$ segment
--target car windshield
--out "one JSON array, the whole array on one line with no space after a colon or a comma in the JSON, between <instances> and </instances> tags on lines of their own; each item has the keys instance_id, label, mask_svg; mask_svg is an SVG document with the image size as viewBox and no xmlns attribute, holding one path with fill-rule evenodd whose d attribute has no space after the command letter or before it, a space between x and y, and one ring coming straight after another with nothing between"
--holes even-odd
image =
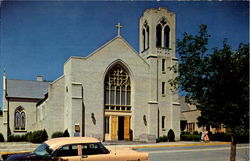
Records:
<instances>
[{"instance_id":1,"label":"car windshield","mask_svg":"<svg viewBox=\"0 0 250 161\"><path fill-rule=\"evenodd\" d=\"M106 148L100 141L98 144L100 151L101 154L109 154L111 152L107 149Z\"/></svg>"},{"instance_id":2,"label":"car windshield","mask_svg":"<svg viewBox=\"0 0 250 161\"><path fill-rule=\"evenodd\" d=\"M45 143L44 143L39 146L34 150L34 154L41 157L46 157L50 156L50 154L54 151Z\"/></svg>"}]
</instances>

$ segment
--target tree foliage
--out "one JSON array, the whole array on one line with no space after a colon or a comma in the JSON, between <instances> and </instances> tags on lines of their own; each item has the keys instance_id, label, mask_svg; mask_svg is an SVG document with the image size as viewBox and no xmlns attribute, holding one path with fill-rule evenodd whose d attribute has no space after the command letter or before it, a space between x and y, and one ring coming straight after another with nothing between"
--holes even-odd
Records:
<instances>
[{"instance_id":1,"label":"tree foliage","mask_svg":"<svg viewBox=\"0 0 250 161\"><path fill-rule=\"evenodd\" d=\"M207 34L207 25L200 25L200 31L195 36L184 33L182 40L178 40L177 45L177 51L179 55L179 64L177 70L177 64L169 69L179 73L178 77L168 82L174 87L178 87L186 96L187 100L191 103L195 103L201 112L201 115L198 119L199 125L211 125L215 127L223 124L225 127L229 127L232 131L232 136L236 136L249 130L249 54L249 44L240 44L237 50L233 51L230 45L224 40L222 49L216 48L212 50L208 50L207 46L210 35Z\"/></svg>"}]
</instances>

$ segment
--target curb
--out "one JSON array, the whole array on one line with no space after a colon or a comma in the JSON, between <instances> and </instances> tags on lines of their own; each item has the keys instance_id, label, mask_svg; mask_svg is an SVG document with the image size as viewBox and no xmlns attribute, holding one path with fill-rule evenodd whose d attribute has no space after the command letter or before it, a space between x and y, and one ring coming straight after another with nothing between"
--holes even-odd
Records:
<instances>
[{"instance_id":1,"label":"curb","mask_svg":"<svg viewBox=\"0 0 250 161\"><path fill-rule=\"evenodd\" d=\"M136 146L127 147L130 148L135 149L150 148L154 148L169 147L181 147L196 146L202 146L217 145L227 145L232 143L228 142L219 142L217 143L198 143L194 144L196 143L188 144L184 144L168 145L150 145Z\"/></svg>"},{"instance_id":2,"label":"curb","mask_svg":"<svg viewBox=\"0 0 250 161\"><path fill-rule=\"evenodd\" d=\"M21 153L32 152L30 151L19 151L15 152L0 152L0 155L7 154L7 155L10 154L16 154Z\"/></svg>"}]
</instances>

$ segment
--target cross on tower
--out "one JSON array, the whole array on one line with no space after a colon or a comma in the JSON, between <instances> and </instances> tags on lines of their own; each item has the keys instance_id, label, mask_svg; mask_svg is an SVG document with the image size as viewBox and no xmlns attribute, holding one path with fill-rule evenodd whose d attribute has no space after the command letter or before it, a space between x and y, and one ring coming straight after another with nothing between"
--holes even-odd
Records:
<instances>
[{"instance_id":1,"label":"cross on tower","mask_svg":"<svg viewBox=\"0 0 250 161\"><path fill-rule=\"evenodd\" d=\"M120 31L123 26L121 26L120 21L116 26L118 30L118 36L120 36Z\"/></svg>"}]
</instances>

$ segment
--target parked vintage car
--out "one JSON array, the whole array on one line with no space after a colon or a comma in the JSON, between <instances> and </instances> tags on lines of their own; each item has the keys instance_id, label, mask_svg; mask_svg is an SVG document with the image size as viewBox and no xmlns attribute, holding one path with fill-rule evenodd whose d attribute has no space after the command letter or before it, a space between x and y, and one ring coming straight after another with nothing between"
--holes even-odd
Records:
<instances>
[{"instance_id":1,"label":"parked vintage car","mask_svg":"<svg viewBox=\"0 0 250 161\"><path fill-rule=\"evenodd\" d=\"M137 152L131 149L127 148L121 148L107 149L98 139L87 137L67 137L63 138L57 138L49 140L43 143L39 146L32 152L27 153L13 154L8 156L6 160L57 160L64 161L62 160L73 161L148 161L148 153L142 152Z\"/></svg>"}]
</instances>

